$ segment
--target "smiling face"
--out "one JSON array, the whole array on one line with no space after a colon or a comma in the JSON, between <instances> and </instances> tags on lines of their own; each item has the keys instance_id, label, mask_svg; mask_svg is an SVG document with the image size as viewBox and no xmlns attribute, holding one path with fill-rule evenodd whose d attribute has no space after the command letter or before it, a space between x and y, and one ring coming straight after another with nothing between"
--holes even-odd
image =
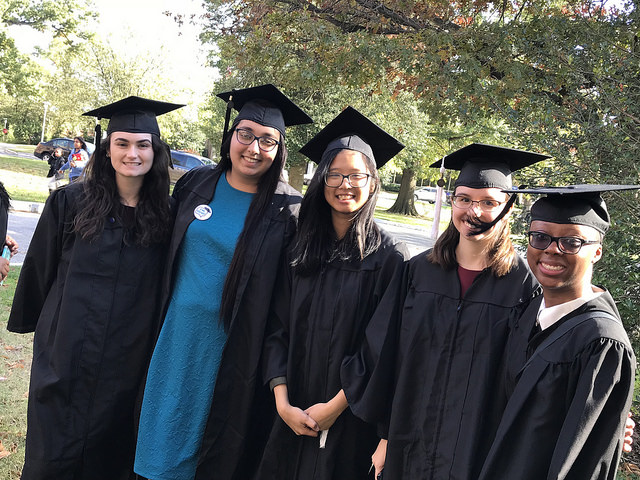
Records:
<instances>
[{"instance_id":1,"label":"smiling face","mask_svg":"<svg viewBox=\"0 0 640 480\"><path fill-rule=\"evenodd\" d=\"M119 179L142 177L150 170L153 164L154 154L152 146L152 138L150 133L112 132L110 139L108 153L111 159L111 164L115 171L117 180Z\"/></svg>"},{"instance_id":2,"label":"smiling face","mask_svg":"<svg viewBox=\"0 0 640 480\"><path fill-rule=\"evenodd\" d=\"M564 254L559 250L556 242L552 242L545 250L538 250L528 245L527 260L531 270L543 288L543 292L546 306L558 305L581 297L591 290L592 265L602 257L602 244L583 245L578 254ZM530 231L539 231L554 237L576 237L591 241L599 241L599 233L594 229L588 226L568 224L558 224L536 220L531 222Z\"/></svg>"},{"instance_id":3,"label":"smiling face","mask_svg":"<svg viewBox=\"0 0 640 480\"><path fill-rule=\"evenodd\" d=\"M490 200L497 201L502 203L499 207L489 211L483 211L477 202L467 209L459 208L455 206L451 206L452 218L452 222L460 234L460 237L472 241L480 241L489 237L495 226L483 233L478 235L472 235L476 230L476 226L473 221L480 220L487 223L493 221L501 212L504 207L503 203L507 201L508 195L497 188L483 188L477 189L464 186L458 186L455 190L455 195L466 197L473 201ZM508 214L501 221L508 221Z\"/></svg>"},{"instance_id":4,"label":"smiling face","mask_svg":"<svg viewBox=\"0 0 640 480\"><path fill-rule=\"evenodd\" d=\"M347 179L343 179L341 185L335 188L324 186L324 193L325 199L331 208L332 218L335 220L352 222L353 214L359 210L364 206L375 187L374 180L370 178L365 186L361 187L355 187L351 186ZM338 173L343 175L347 175L355 173L362 173L369 174L365 159L362 153L351 150L341 150L333 160L328 170L328 173Z\"/></svg>"},{"instance_id":5,"label":"smiling face","mask_svg":"<svg viewBox=\"0 0 640 480\"><path fill-rule=\"evenodd\" d=\"M235 130L232 135L229 152L232 168L227 173L227 179L231 185L235 188L246 191L257 191L257 186L261 178L269 169L273 163L280 146L276 146L273 150L266 152L259 149L258 143L255 139L250 145L244 145L238 141ZM241 120L236 127L250 132L257 137L261 137L265 136L280 141L280 133L275 128L263 126L251 120Z\"/></svg>"}]
</instances>

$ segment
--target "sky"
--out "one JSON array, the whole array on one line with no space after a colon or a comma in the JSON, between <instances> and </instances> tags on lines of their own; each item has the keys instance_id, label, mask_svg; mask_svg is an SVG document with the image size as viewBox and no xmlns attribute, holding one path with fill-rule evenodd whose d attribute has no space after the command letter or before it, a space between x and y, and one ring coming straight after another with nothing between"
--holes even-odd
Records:
<instances>
[{"instance_id":1,"label":"sky","mask_svg":"<svg viewBox=\"0 0 640 480\"><path fill-rule=\"evenodd\" d=\"M187 15L203 12L200 0L94 0L99 12L99 34L119 52L124 52L132 58L140 54L150 53L161 51L173 79L194 92L194 98L202 97L209 89L216 74L214 69L204 66L206 61L206 52L198 40L199 28L187 23L180 26L170 17L162 13L168 11ZM46 38L28 28L22 27L13 27L11 34L20 50L26 54L32 53L35 45L46 46ZM176 99L176 101L186 101L190 99Z\"/></svg>"}]
</instances>

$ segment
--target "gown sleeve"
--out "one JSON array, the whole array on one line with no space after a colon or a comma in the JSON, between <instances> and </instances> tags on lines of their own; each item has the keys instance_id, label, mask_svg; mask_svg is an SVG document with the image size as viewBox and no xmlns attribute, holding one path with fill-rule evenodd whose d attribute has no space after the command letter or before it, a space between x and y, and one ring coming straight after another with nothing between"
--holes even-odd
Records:
<instances>
[{"instance_id":1,"label":"gown sleeve","mask_svg":"<svg viewBox=\"0 0 640 480\"><path fill-rule=\"evenodd\" d=\"M26 333L35 331L38 320L48 294L55 281L60 260L65 232L65 215L70 216L70 207L65 189L55 191L48 199L35 230L21 270L13 301L7 328L12 332L21 333Z\"/></svg>"},{"instance_id":2,"label":"gown sleeve","mask_svg":"<svg viewBox=\"0 0 640 480\"><path fill-rule=\"evenodd\" d=\"M614 479L622 448L624 426L632 395L635 364L633 352L621 342L607 338L599 338L585 346L578 358L571 362L549 363L539 358L524 369L508 403L495 439L480 476L480 480L491 480L495 478L517 478L527 480L551 479L576 480Z\"/></svg>"},{"instance_id":3,"label":"gown sleeve","mask_svg":"<svg viewBox=\"0 0 640 480\"><path fill-rule=\"evenodd\" d=\"M278 288L274 289L274 295L271 303L269 316L267 320L267 327L263 349L263 383L269 383L273 378L286 377L289 351L290 311L292 280L292 274L289 262L289 255L284 254L279 269L276 281Z\"/></svg>"},{"instance_id":4,"label":"gown sleeve","mask_svg":"<svg viewBox=\"0 0 640 480\"><path fill-rule=\"evenodd\" d=\"M366 328L360 348L355 354L344 359L341 368L341 380L351 411L363 421L378 425L379 434L386 438L386 425L393 395L395 372L396 349L402 306L407 283L407 271L405 262L398 262L383 281L388 282L388 286L384 292L376 309Z\"/></svg>"},{"instance_id":5,"label":"gown sleeve","mask_svg":"<svg viewBox=\"0 0 640 480\"><path fill-rule=\"evenodd\" d=\"M597 342L597 350L587 358L585 366L578 379L575 394L571 402L559 435L553 454L547 478L575 480L614 478L622 450L624 426L632 395L635 362L626 347L622 344L613 340L603 339Z\"/></svg>"}]
</instances>

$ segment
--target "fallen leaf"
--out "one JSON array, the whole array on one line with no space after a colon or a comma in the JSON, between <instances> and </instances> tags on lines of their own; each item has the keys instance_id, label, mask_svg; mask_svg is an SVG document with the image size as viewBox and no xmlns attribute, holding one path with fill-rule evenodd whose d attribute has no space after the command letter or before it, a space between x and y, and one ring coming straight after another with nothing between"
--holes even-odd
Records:
<instances>
[{"instance_id":1,"label":"fallen leaf","mask_svg":"<svg viewBox=\"0 0 640 480\"><path fill-rule=\"evenodd\" d=\"M623 471L634 474L640 474L640 467L632 463L628 462L623 462L621 465Z\"/></svg>"},{"instance_id":2,"label":"fallen leaf","mask_svg":"<svg viewBox=\"0 0 640 480\"><path fill-rule=\"evenodd\" d=\"M19 361L12 363L8 364L8 368L11 369L19 368L21 369L25 368L25 365L24 360L19 360Z\"/></svg>"},{"instance_id":3,"label":"fallen leaf","mask_svg":"<svg viewBox=\"0 0 640 480\"><path fill-rule=\"evenodd\" d=\"M19 351L23 349L23 346L13 346L7 345L6 347L5 345L5 350L10 351Z\"/></svg>"},{"instance_id":4,"label":"fallen leaf","mask_svg":"<svg viewBox=\"0 0 640 480\"><path fill-rule=\"evenodd\" d=\"M7 451L0 440L0 459L4 458L12 454L8 450Z\"/></svg>"}]
</instances>

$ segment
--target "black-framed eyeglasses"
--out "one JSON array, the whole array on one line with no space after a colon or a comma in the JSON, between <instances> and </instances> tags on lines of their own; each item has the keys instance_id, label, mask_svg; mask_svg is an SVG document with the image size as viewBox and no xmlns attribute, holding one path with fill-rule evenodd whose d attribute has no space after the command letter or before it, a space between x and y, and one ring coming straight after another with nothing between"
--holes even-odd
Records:
<instances>
[{"instance_id":1,"label":"black-framed eyeglasses","mask_svg":"<svg viewBox=\"0 0 640 480\"><path fill-rule=\"evenodd\" d=\"M493 199L473 200L466 196L456 195L450 196L452 205L460 209L469 209L473 204L477 204L481 210L485 212L489 212L494 210L506 202L501 202Z\"/></svg>"},{"instance_id":2,"label":"black-framed eyeglasses","mask_svg":"<svg viewBox=\"0 0 640 480\"><path fill-rule=\"evenodd\" d=\"M590 241L577 237L555 237L539 231L528 231L529 245L533 248L540 250L544 250L550 246L552 242L556 242L558 248L562 253L569 254L577 254L584 245L598 244L602 242L598 241Z\"/></svg>"},{"instance_id":3,"label":"black-framed eyeglasses","mask_svg":"<svg viewBox=\"0 0 640 480\"><path fill-rule=\"evenodd\" d=\"M259 149L265 152L271 151L282 142L268 136L258 136L254 135L251 131L237 127L236 132L236 137L238 142L244 145L251 145L253 141L257 140Z\"/></svg>"},{"instance_id":4,"label":"black-framed eyeglasses","mask_svg":"<svg viewBox=\"0 0 640 480\"><path fill-rule=\"evenodd\" d=\"M324 174L324 181L326 186L332 188L336 188L340 187L345 178L351 186L358 188L366 186L371 175L366 173L354 173L346 175L341 174L336 172L332 172Z\"/></svg>"}]
</instances>

